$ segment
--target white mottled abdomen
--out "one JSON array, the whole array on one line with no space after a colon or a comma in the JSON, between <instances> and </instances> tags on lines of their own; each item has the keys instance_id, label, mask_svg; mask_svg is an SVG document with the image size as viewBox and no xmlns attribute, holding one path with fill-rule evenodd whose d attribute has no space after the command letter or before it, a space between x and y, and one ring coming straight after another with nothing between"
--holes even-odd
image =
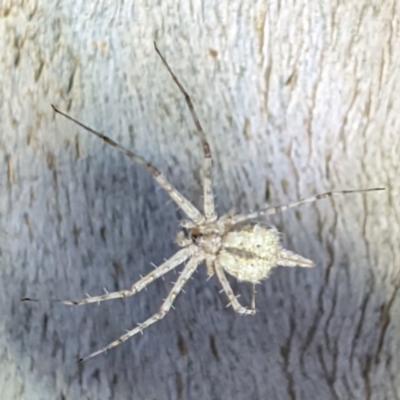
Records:
<instances>
[{"instance_id":1,"label":"white mottled abdomen","mask_svg":"<svg viewBox=\"0 0 400 400\"><path fill-rule=\"evenodd\" d=\"M268 228L258 225L250 225L239 230L235 230L230 232L224 237L219 255L218 256L218 261L227 273L242 281L253 282L257 282L267 277L271 269L278 265L280 257L280 250L279 239L277 231L272 228Z\"/></svg>"}]
</instances>

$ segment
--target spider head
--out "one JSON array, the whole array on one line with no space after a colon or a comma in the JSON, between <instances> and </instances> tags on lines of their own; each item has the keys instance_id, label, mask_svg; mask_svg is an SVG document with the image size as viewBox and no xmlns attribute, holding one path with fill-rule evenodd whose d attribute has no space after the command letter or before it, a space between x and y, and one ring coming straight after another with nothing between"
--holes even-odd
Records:
<instances>
[{"instance_id":1,"label":"spider head","mask_svg":"<svg viewBox=\"0 0 400 400\"><path fill-rule=\"evenodd\" d=\"M182 221L181 224L182 230L177 235L176 242L179 246L184 247L193 244L197 246L206 253L212 255L216 255L220 249L225 230L225 225L213 221L209 221L203 224L196 224L190 221Z\"/></svg>"},{"instance_id":2,"label":"spider head","mask_svg":"<svg viewBox=\"0 0 400 400\"><path fill-rule=\"evenodd\" d=\"M198 242L202 235L198 227L189 228L183 227L184 228L180 231L179 231L176 237L176 242L180 247L184 247L189 245L192 244L198 244Z\"/></svg>"},{"instance_id":3,"label":"spider head","mask_svg":"<svg viewBox=\"0 0 400 400\"><path fill-rule=\"evenodd\" d=\"M183 228L182 230L177 233L175 241L180 247L185 247L190 245L194 243L194 238L192 238L191 233L191 229L189 229Z\"/></svg>"},{"instance_id":4,"label":"spider head","mask_svg":"<svg viewBox=\"0 0 400 400\"><path fill-rule=\"evenodd\" d=\"M177 235L176 240L176 242L178 245L183 247L194 243L196 244L198 239L202 236L202 231L201 233L200 227L191 221L187 220L183 220L179 222L182 229Z\"/></svg>"}]
</instances>

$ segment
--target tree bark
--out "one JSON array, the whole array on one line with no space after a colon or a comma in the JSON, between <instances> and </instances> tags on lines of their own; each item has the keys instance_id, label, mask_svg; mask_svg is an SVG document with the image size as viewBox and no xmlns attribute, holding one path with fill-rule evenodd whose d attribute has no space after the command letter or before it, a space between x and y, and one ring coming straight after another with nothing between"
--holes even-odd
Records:
<instances>
[{"instance_id":1,"label":"tree bark","mask_svg":"<svg viewBox=\"0 0 400 400\"><path fill-rule=\"evenodd\" d=\"M397 1L315 1L289 2L232 0L189 2L143 0L133 2L61 0L57 2L0 0L0 239L0 399L399 399L399 352L399 204L398 173L399 169L400 79L399 7ZM316 262L314 270L278 268L257 289L257 313L253 318L235 315L214 278L209 283L203 266L176 301L175 310L137 337L105 354L78 365L77 358L100 348L155 312L176 278L173 273L132 298L73 308L49 301L77 298L125 288L177 250L174 241L181 215L145 168L133 163L79 127L53 113L51 103L153 162L186 197L201 206L201 147L185 102L153 49L153 39L189 93L211 144L214 162L214 184L219 215L233 209L242 212L272 204L280 204L325 191L385 186L385 192L337 197L292 209L267 221L280 229L286 247ZM250 287L232 282L243 303L250 301ZM21 303L21 297L39 298L41 302Z\"/></svg>"}]
</instances>

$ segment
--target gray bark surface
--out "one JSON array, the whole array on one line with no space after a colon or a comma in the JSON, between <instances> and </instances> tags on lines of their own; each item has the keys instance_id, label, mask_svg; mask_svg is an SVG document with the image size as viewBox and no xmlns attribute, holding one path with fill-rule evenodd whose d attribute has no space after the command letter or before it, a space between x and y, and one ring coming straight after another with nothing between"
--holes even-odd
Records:
<instances>
[{"instance_id":1,"label":"gray bark surface","mask_svg":"<svg viewBox=\"0 0 400 400\"><path fill-rule=\"evenodd\" d=\"M400 399L399 207L400 77L399 2L393 1L211 1L187 2L143 0L122 2L109 0L87 1L0 0L0 399L28 399ZM127 287L177 249L173 242L181 215L145 168L134 164L80 128L52 112L52 103L150 160L198 207L201 203L201 147L184 100L152 48L155 41L190 94L209 139L214 159L214 185L219 213L255 209L268 204L278 204L330 190L386 186L386 192L339 197L300 207L268 220L280 229L284 246L316 262L313 270L278 268L257 290L257 315L245 318L233 313L215 278L206 283L205 267L200 268L176 302L175 307L162 321L110 352L78 365L76 359L110 342L156 311L176 278L173 272L131 298L74 308L52 303L49 299L75 299ZM245 304L250 300L250 287L233 281L234 290ZM26 296L44 300L36 303L20 302Z\"/></svg>"}]
</instances>

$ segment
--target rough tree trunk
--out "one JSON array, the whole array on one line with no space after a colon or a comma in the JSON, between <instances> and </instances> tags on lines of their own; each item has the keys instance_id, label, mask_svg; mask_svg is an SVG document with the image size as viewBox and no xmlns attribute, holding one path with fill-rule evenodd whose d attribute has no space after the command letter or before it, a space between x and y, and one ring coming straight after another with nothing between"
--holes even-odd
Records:
<instances>
[{"instance_id":1,"label":"rough tree trunk","mask_svg":"<svg viewBox=\"0 0 400 400\"><path fill-rule=\"evenodd\" d=\"M399 6L397 0L387 1L230 1L88 1L0 0L0 274L0 399L399 399L399 227L399 173L400 74ZM124 288L173 253L179 214L143 167L134 164L81 129L51 112L51 102L154 162L181 191L198 206L201 201L201 148L183 99L153 49L154 39L191 95L213 150L217 204L220 214L233 208L242 211L335 189L386 186L386 192L338 197L303 206L270 220L281 230L285 246L315 261L314 270L276 269L257 291L257 316L241 318L228 308L215 279L208 282L202 267L165 319L116 349L78 366L77 357L98 349L156 311L175 278L173 273L132 298L72 309L46 300L75 298ZM234 282L234 289L244 303L250 300L250 288ZM20 303L23 296L39 297L44 303Z\"/></svg>"}]
</instances>

